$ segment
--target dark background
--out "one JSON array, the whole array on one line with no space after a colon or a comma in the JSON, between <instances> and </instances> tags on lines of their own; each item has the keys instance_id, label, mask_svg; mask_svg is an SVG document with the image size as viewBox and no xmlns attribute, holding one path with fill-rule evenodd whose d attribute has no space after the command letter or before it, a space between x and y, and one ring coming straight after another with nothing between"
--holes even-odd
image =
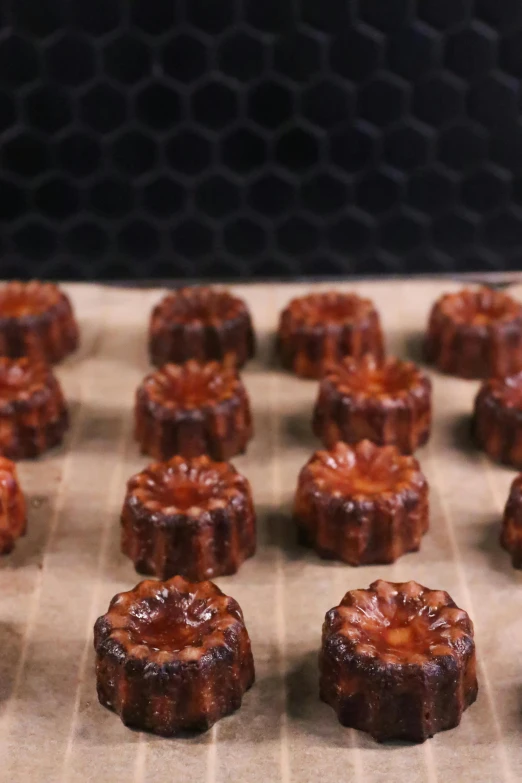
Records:
<instances>
[{"instance_id":1,"label":"dark background","mask_svg":"<svg viewBox=\"0 0 522 783\"><path fill-rule=\"evenodd\" d=\"M150 0L0 0L0 275L68 278L239 277L435 272L522 268L522 91L522 2L516 0Z\"/></svg>"}]
</instances>

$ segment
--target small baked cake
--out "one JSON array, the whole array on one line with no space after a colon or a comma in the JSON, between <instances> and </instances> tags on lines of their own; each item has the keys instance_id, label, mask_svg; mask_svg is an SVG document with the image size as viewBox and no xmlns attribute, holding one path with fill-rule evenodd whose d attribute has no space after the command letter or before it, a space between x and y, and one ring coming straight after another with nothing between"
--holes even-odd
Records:
<instances>
[{"instance_id":1,"label":"small baked cake","mask_svg":"<svg viewBox=\"0 0 522 783\"><path fill-rule=\"evenodd\" d=\"M0 454L11 459L33 458L61 443L68 426L68 411L59 382L46 364L34 362L28 358L12 359L0 356Z\"/></svg>"},{"instance_id":2,"label":"small baked cake","mask_svg":"<svg viewBox=\"0 0 522 783\"><path fill-rule=\"evenodd\" d=\"M513 567L517 569L522 569L522 473L513 480L504 512L500 540L501 544L505 550L509 552L511 556Z\"/></svg>"},{"instance_id":3,"label":"small baked cake","mask_svg":"<svg viewBox=\"0 0 522 783\"><path fill-rule=\"evenodd\" d=\"M485 287L475 289L466 289L442 296L434 305L431 312L425 343L425 354L428 361L438 367L442 372L470 379L509 375L522 370L522 306L507 294Z\"/></svg>"},{"instance_id":4,"label":"small baked cake","mask_svg":"<svg viewBox=\"0 0 522 783\"><path fill-rule=\"evenodd\" d=\"M294 517L301 543L313 547L320 557L339 560L352 565L391 563L405 553L419 549L422 537L429 525L428 484L415 457L402 455L394 446L380 447L366 440L352 446L339 441L330 451L317 451L300 472L294 504Z\"/></svg>"},{"instance_id":5,"label":"small baked cake","mask_svg":"<svg viewBox=\"0 0 522 783\"><path fill-rule=\"evenodd\" d=\"M328 448L340 440L350 443L368 439L380 445L393 444L403 453L408 454L426 443L429 437L431 425L431 381L414 363L392 358L380 363L371 355L358 360L347 358L327 368L321 382L313 418L313 431Z\"/></svg>"},{"instance_id":6,"label":"small baked cake","mask_svg":"<svg viewBox=\"0 0 522 783\"><path fill-rule=\"evenodd\" d=\"M16 540L26 533L26 505L23 493L20 487L15 464L4 457L0 457L0 554L7 554L12 551Z\"/></svg>"},{"instance_id":7,"label":"small baked cake","mask_svg":"<svg viewBox=\"0 0 522 783\"><path fill-rule=\"evenodd\" d=\"M322 699L334 708L342 725L367 732L380 741L397 739L421 742L438 732L458 726L465 709L475 701L478 689L473 625L467 613L458 608L447 592L425 588L416 582L394 583L378 580L368 588L347 592L340 605L327 612L323 628L320 662L320 694Z\"/></svg>"},{"instance_id":8,"label":"small baked cake","mask_svg":"<svg viewBox=\"0 0 522 783\"><path fill-rule=\"evenodd\" d=\"M293 299L281 313L277 341L280 358L284 367L303 378L321 378L325 365L339 360L346 356L357 358L369 353L375 356L379 361L384 355L384 345L379 316L371 301L353 294L333 292L319 293Z\"/></svg>"},{"instance_id":9,"label":"small baked cake","mask_svg":"<svg viewBox=\"0 0 522 783\"><path fill-rule=\"evenodd\" d=\"M191 458L206 453L214 460L226 462L233 456L244 452L253 432L249 399L245 388L235 368L214 362L202 364L192 360L182 365L168 364L147 376L137 391L135 411L135 434L143 452L159 460L165 460L176 454Z\"/></svg>"},{"instance_id":10,"label":"small baked cake","mask_svg":"<svg viewBox=\"0 0 522 783\"><path fill-rule=\"evenodd\" d=\"M111 601L108 612L97 620L94 629L97 690L100 703L116 712L125 725L170 737L181 731L209 729L216 721L240 708L244 693L254 683L254 665L249 638L238 602L224 594L211 582L191 583L177 576L165 582L148 580L140 583L133 590L116 595Z\"/></svg>"},{"instance_id":11,"label":"small baked cake","mask_svg":"<svg viewBox=\"0 0 522 783\"><path fill-rule=\"evenodd\" d=\"M249 482L229 463L213 462L206 456L187 459L176 455L167 462L152 464L129 480L121 518L122 534L122 552L130 558L139 572L154 575L163 579L179 574L196 581L235 573L244 560L256 552L256 520Z\"/></svg>"},{"instance_id":12,"label":"small baked cake","mask_svg":"<svg viewBox=\"0 0 522 783\"><path fill-rule=\"evenodd\" d=\"M203 363L211 360L226 361L242 367L255 353L255 338L251 317L245 302L227 291L206 287L185 287L166 295L152 311L149 333L149 350L152 363L158 366L168 363L182 363L190 359L195 359Z\"/></svg>"},{"instance_id":13,"label":"small baked cake","mask_svg":"<svg viewBox=\"0 0 522 783\"><path fill-rule=\"evenodd\" d=\"M15 281L0 286L0 355L13 358L26 356L35 361L51 363L57 363L77 348L79 339L78 328L68 296L55 284L32 281L27 283Z\"/></svg>"},{"instance_id":14,"label":"small baked cake","mask_svg":"<svg viewBox=\"0 0 522 783\"><path fill-rule=\"evenodd\" d=\"M492 459L515 468L522 469L522 372L505 378L492 378L483 383L475 399L473 422L473 428L474 436L478 446L486 452Z\"/></svg>"}]
</instances>

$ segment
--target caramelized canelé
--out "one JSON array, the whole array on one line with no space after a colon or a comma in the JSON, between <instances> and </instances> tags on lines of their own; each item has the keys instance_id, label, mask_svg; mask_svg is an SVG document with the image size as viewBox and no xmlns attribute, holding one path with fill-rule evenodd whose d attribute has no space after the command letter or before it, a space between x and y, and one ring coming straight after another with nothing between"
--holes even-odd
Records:
<instances>
[{"instance_id":1,"label":"caramelized canel\u00e9","mask_svg":"<svg viewBox=\"0 0 522 783\"><path fill-rule=\"evenodd\" d=\"M428 441L431 425L431 381L414 363L392 358L380 363L371 355L358 360L347 358L327 368L321 382L313 418L313 431L329 449L339 440L352 443L367 439L379 445L395 445L403 454L409 454Z\"/></svg>"},{"instance_id":2,"label":"caramelized canel\u00e9","mask_svg":"<svg viewBox=\"0 0 522 783\"><path fill-rule=\"evenodd\" d=\"M419 550L421 539L429 526L428 484L415 457L401 455L394 446L380 447L369 441L362 441L353 447L339 441L330 451L317 451L300 472L294 504L294 516L300 540L305 545L312 546L321 557L340 560L353 565L376 563L392 563L404 553Z\"/></svg>"},{"instance_id":3,"label":"caramelized canel\u00e9","mask_svg":"<svg viewBox=\"0 0 522 783\"><path fill-rule=\"evenodd\" d=\"M116 712L125 725L167 736L186 730L207 730L217 721L240 707L244 693L254 682L254 665L249 637L245 626L241 609L235 600L225 595L211 582L191 583L178 576L165 582L148 580L140 583L133 590L116 595L111 601L108 612L97 620L94 630L97 690L100 703Z\"/></svg>"},{"instance_id":4,"label":"caramelized canel\u00e9","mask_svg":"<svg viewBox=\"0 0 522 783\"><path fill-rule=\"evenodd\" d=\"M54 284L35 281L26 283L16 281L0 286L0 355L13 358L27 356L33 361L52 363L58 362L77 348L79 337L77 325L68 296Z\"/></svg>"},{"instance_id":5,"label":"caramelized canel\u00e9","mask_svg":"<svg viewBox=\"0 0 522 783\"><path fill-rule=\"evenodd\" d=\"M14 460L36 457L47 450L61 443L68 426L68 411L59 382L46 364L33 361L27 358L11 359L0 357L0 454Z\"/></svg>"},{"instance_id":6,"label":"caramelized canel\u00e9","mask_svg":"<svg viewBox=\"0 0 522 783\"><path fill-rule=\"evenodd\" d=\"M283 366L302 378L320 378L328 364L339 360L346 356L357 358L369 353L381 360L384 355L384 345L379 316L372 302L356 295L336 292L325 292L293 299L281 313L277 340L278 352Z\"/></svg>"},{"instance_id":7,"label":"caramelized canel\u00e9","mask_svg":"<svg viewBox=\"0 0 522 783\"><path fill-rule=\"evenodd\" d=\"M458 608L446 592L428 589L415 582L395 583L378 580L367 589L353 590L345 595L340 605L329 611L324 621L320 662L320 694L322 699L333 707L342 725L367 732L380 741L398 739L421 742L438 732L457 726L465 709L475 701L478 692L473 625L466 612Z\"/></svg>"},{"instance_id":8,"label":"caramelized canel\u00e9","mask_svg":"<svg viewBox=\"0 0 522 783\"><path fill-rule=\"evenodd\" d=\"M442 296L434 305L431 312L425 343L425 354L428 361L436 366L443 372L465 378L486 378L492 376L507 376L522 370L522 306L504 292L483 287L476 289L466 289Z\"/></svg>"},{"instance_id":9,"label":"caramelized canel\u00e9","mask_svg":"<svg viewBox=\"0 0 522 783\"><path fill-rule=\"evenodd\" d=\"M176 454L191 457L207 454L216 461L228 461L231 457L244 452L253 432L249 400L246 390L235 368L214 362L202 364L192 360L182 365L169 364L147 376L137 391L135 413L136 424L135 433L143 452L163 461Z\"/></svg>"},{"instance_id":10,"label":"caramelized canel\u00e9","mask_svg":"<svg viewBox=\"0 0 522 783\"><path fill-rule=\"evenodd\" d=\"M122 535L122 550L134 563L138 571L165 579L179 574L196 581L236 572L244 560L254 554L256 546L256 520L249 482L228 463L213 462L206 455L189 459L176 456L164 463L154 463L129 480L121 517Z\"/></svg>"},{"instance_id":11,"label":"caramelized canel\u00e9","mask_svg":"<svg viewBox=\"0 0 522 783\"><path fill-rule=\"evenodd\" d=\"M255 337L250 314L244 301L228 292L208 287L184 287L165 296L152 312L149 331L149 350L152 363L158 366L168 363L182 363L190 359L195 359L203 363L213 360L224 361L242 367L255 353Z\"/></svg>"},{"instance_id":12,"label":"caramelized canel\u00e9","mask_svg":"<svg viewBox=\"0 0 522 783\"><path fill-rule=\"evenodd\" d=\"M476 397L475 402L473 420L473 433L478 446L484 450L492 459L518 469L522 469L522 372L505 378L492 378L483 383Z\"/></svg>"}]
</instances>

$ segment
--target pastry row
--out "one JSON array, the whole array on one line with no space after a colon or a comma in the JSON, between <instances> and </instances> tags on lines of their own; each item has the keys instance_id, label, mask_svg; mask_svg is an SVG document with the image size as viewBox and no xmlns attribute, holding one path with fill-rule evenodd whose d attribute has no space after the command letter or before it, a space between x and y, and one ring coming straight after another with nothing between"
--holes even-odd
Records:
<instances>
[{"instance_id":1,"label":"pastry row","mask_svg":"<svg viewBox=\"0 0 522 783\"><path fill-rule=\"evenodd\" d=\"M459 724L463 711L475 701L478 691L473 624L465 611L459 608L445 591L428 589L415 582L395 583L379 580L366 589L348 591L339 605L327 612L322 629L322 641L319 659L319 697L333 707L341 724L368 732L379 741L394 739L420 741ZM101 704L115 711L127 726L169 736L188 730L204 730L240 707L245 693L254 683L255 672L250 640L240 606L210 581L191 583L178 576L164 582L148 580L113 598L107 612L97 620L94 630L97 693Z\"/></svg>"},{"instance_id":2,"label":"pastry row","mask_svg":"<svg viewBox=\"0 0 522 783\"><path fill-rule=\"evenodd\" d=\"M251 408L247 391L235 367L226 363L189 361L182 364L167 364L146 376L136 392L135 411L135 435L143 453L161 460L177 454L190 457L206 454L218 461L225 461L245 451L253 433ZM340 440L352 444L368 439L379 445L394 445L404 454L410 454L427 442L430 434L432 413L431 381L425 373L412 362L389 358L379 363L370 355L356 361L349 357L330 367L322 377L312 417L312 430L328 449ZM68 409L60 384L48 365L25 357L14 359L0 356L0 454L14 460L32 458L61 443L68 426ZM522 372L512 376L491 378L483 382L475 400L473 426L476 442L494 459L522 470Z\"/></svg>"},{"instance_id":3,"label":"pastry row","mask_svg":"<svg viewBox=\"0 0 522 783\"><path fill-rule=\"evenodd\" d=\"M522 305L505 293L484 287L444 295L433 306L428 324L425 342L426 359L444 372L467 378L477 378L512 375L522 370ZM251 317L245 302L226 291L207 287L186 287L168 294L152 310L149 327L149 352L152 363L158 366L170 363L181 364L192 358L200 362L217 361L241 367L255 354L255 335ZM278 351L283 365L301 377L320 378L326 367L347 357L358 359L369 353L380 363L386 353L379 315L371 301L353 294L332 291L294 298L281 313L277 337ZM58 362L78 346L78 329L68 297L56 285L35 281L24 283L16 281L0 286L0 356L13 357L25 356L50 363Z\"/></svg>"},{"instance_id":4,"label":"pastry row","mask_svg":"<svg viewBox=\"0 0 522 783\"><path fill-rule=\"evenodd\" d=\"M197 581L236 573L242 563L256 552L256 514L249 481L228 462L217 462L203 455L191 458L176 456L167 461L152 463L128 480L121 516L121 551L133 561L137 572L165 579L178 574ZM365 439L354 446L339 441L331 450L319 450L312 455L299 473L293 507L293 516L299 543L314 549L321 558L338 560L354 566L369 564L391 564L407 552L417 551L429 526L429 486L418 462L412 455L402 455L394 446L379 446ZM0 456L0 554L9 554L16 540L26 532L26 506L14 463ZM510 553L514 568L522 568L522 477L522 473L514 479L505 508L500 538L502 546Z\"/></svg>"}]
</instances>

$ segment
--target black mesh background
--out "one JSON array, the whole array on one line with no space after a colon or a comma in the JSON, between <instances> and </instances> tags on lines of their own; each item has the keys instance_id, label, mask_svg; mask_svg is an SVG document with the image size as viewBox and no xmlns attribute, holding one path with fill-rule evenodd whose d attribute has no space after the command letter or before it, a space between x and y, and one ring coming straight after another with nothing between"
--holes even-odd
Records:
<instances>
[{"instance_id":1,"label":"black mesh background","mask_svg":"<svg viewBox=\"0 0 522 783\"><path fill-rule=\"evenodd\" d=\"M233 277L398 273L522 268L522 90L522 3L518 0L120 0L0 0L0 274L70 278Z\"/></svg>"}]
</instances>

